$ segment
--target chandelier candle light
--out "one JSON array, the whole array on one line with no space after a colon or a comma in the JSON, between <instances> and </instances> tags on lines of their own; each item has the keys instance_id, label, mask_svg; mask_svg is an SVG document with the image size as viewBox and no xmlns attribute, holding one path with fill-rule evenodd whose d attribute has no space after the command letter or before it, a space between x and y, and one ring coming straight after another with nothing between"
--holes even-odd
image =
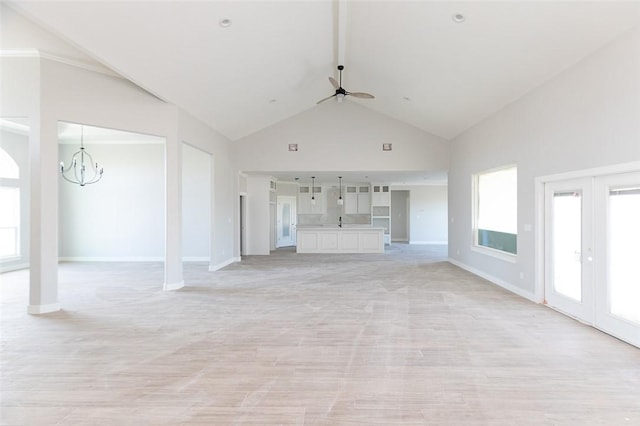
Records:
<instances>
[{"instance_id":1,"label":"chandelier candle light","mask_svg":"<svg viewBox=\"0 0 640 426\"><path fill-rule=\"evenodd\" d=\"M75 184L82 186L98 182L103 177L103 168L99 168L97 161L94 166L93 158L85 149L83 145L83 126L81 126L81 133L80 150L74 153L71 159L71 166L65 170L64 162L60 162L60 172L62 177L69 182ZM87 170L87 166L85 163L85 157L88 164L89 170ZM73 169L73 173L71 177L68 176ZM87 179L87 174L91 176Z\"/></svg>"}]
</instances>

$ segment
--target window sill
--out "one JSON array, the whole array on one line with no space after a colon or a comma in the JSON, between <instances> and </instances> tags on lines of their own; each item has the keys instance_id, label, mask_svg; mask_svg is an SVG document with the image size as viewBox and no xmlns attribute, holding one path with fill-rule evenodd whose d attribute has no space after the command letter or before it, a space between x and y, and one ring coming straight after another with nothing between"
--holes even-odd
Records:
<instances>
[{"instance_id":1,"label":"window sill","mask_svg":"<svg viewBox=\"0 0 640 426\"><path fill-rule=\"evenodd\" d=\"M517 261L517 255L494 249L486 247L476 245L472 245L471 248L472 251L480 253L496 258L515 264Z\"/></svg>"}]
</instances>

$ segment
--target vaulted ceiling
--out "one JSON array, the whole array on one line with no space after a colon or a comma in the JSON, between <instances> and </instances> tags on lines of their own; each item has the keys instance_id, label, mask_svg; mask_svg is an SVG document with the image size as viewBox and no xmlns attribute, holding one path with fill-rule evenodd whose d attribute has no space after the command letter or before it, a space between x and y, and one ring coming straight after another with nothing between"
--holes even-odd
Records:
<instances>
[{"instance_id":1,"label":"vaulted ceiling","mask_svg":"<svg viewBox=\"0 0 640 426\"><path fill-rule=\"evenodd\" d=\"M347 99L449 140L574 64L640 22L640 3L607 1L452 2L414 1L266 1L161 1L131 2L127 1L9 2L15 9L92 57L160 98L180 106L234 141L315 106L317 101L335 92L327 77L335 76L337 62L344 63L343 86L348 90L374 93L375 100ZM463 15L463 22L455 22L455 14ZM225 20L231 21L229 26L220 25Z\"/></svg>"}]
</instances>

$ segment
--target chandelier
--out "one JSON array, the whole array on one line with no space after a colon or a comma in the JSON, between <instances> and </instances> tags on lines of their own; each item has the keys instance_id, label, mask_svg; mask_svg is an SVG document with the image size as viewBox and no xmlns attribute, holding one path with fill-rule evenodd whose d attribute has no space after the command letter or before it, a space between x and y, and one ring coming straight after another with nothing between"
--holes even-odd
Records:
<instances>
[{"instance_id":1,"label":"chandelier","mask_svg":"<svg viewBox=\"0 0 640 426\"><path fill-rule=\"evenodd\" d=\"M84 126L81 126L81 131L80 150L74 153L71 159L71 166L65 169L64 162L60 162L60 172L62 177L68 182L82 186L98 182L103 177L103 168L99 168L98 163L94 163L92 156L86 151L83 145L83 132Z\"/></svg>"}]
</instances>

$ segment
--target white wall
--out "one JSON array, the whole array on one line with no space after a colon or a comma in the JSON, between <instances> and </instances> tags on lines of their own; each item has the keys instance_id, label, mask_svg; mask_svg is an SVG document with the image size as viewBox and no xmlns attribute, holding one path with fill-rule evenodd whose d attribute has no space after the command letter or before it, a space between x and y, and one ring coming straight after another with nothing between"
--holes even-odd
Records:
<instances>
[{"instance_id":1,"label":"white wall","mask_svg":"<svg viewBox=\"0 0 640 426\"><path fill-rule=\"evenodd\" d=\"M447 186L442 185L426 186L395 185L391 187L392 194L394 190L408 190L410 193L410 229L409 242L413 244L446 244L448 240L448 223L447 219L448 205L448 193Z\"/></svg>"},{"instance_id":2,"label":"white wall","mask_svg":"<svg viewBox=\"0 0 640 426\"><path fill-rule=\"evenodd\" d=\"M175 106L165 103L124 79L43 58L34 49L58 45L64 42L25 20L16 19L3 28L2 49L19 49L21 57L4 56L0 58L2 93L0 101L1 115L27 118L31 124L30 141L31 195L31 271L30 312L41 313L58 309L57 289L58 235L58 190L59 178L56 167L49 166L58 162L57 124L58 120L155 135L165 138L165 178L157 184L165 186L165 204L173 207L166 211L163 228L165 233L165 289L176 288L182 285L181 214L181 141L186 142L213 155L214 163L211 239L212 264L220 265L234 260L234 214L236 210L237 172L231 163L228 140ZM25 47L36 53L24 58ZM63 53L75 56L72 47ZM82 57L76 56L71 61L82 61Z\"/></svg>"},{"instance_id":3,"label":"white wall","mask_svg":"<svg viewBox=\"0 0 640 426\"><path fill-rule=\"evenodd\" d=\"M230 263L235 259L239 258L239 247L237 239L238 231L237 225L239 214L238 191L238 173L231 159L230 141L220 134L189 114L179 109L178 114L178 133L181 140L198 149L211 154L212 163L211 167L212 171L211 226L210 248L211 258L210 269L215 270Z\"/></svg>"},{"instance_id":4,"label":"white wall","mask_svg":"<svg viewBox=\"0 0 640 426\"><path fill-rule=\"evenodd\" d=\"M449 176L449 256L456 262L479 272L506 286L511 286L521 294L533 298L534 290L534 243L535 229L529 232L523 230L525 225L535 225L534 178L541 176L635 161L640 160L640 29L636 28L457 138L452 143L452 158ZM518 253L516 263L511 263L471 250L472 235L471 226L471 175L495 167L514 163L518 165Z\"/></svg>"},{"instance_id":5,"label":"white wall","mask_svg":"<svg viewBox=\"0 0 640 426\"><path fill-rule=\"evenodd\" d=\"M100 182L82 187L60 180L59 189L59 256L61 260L82 260L163 261L164 251L164 144L97 144L85 143L85 148L105 171ZM60 144L59 149L60 155L59 159L69 165L71 157L78 149L78 144Z\"/></svg>"},{"instance_id":6,"label":"white wall","mask_svg":"<svg viewBox=\"0 0 640 426\"><path fill-rule=\"evenodd\" d=\"M211 167L212 163L210 154L206 153L187 144L182 144L182 234L183 256L184 260L201 261L209 261L210 257L211 215L211 192L212 186Z\"/></svg>"},{"instance_id":7,"label":"white wall","mask_svg":"<svg viewBox=\"0 0 640 426\"><path fill-rule=\"evenodd\" d=\"M247 177L247 194L246 213L247 223L245 224L246 234L246 243L245 254L250 255L269 255L272 244L272 223L270 201L270 178L267 176L259 176L251 175Z\"/></svg>"},{"instance_id":8,"label":"white wall","mask_svg":"<svg viewBox=\"0 0 640 426\"><path fill-rule=\"evenodd\" d=\"M287 196L296 197L298 196L299 184L291 182L282 182L278 181L276 185L276 192L277 196Z\"/></svg>"},{"instance_id":9,"label":"white wall","mask_svg":"<svg viewBox=\"0 0 640 426\"><path fill-rule=\"evenodd\" d=\"M305 170L328 171L399 171L403 170L438 171L447 170L449 163L449 146L446 141L416 128L366 108L354 102L347 100L342 103L329 102L318 105L306 111L235 142L234 153L239 170L248 171L296 171ZM382 143L393 143L393 151L382 152ZM299 150L295 152L288 152L288 143L297 143Z\"/></svg>"}]
</instances>

